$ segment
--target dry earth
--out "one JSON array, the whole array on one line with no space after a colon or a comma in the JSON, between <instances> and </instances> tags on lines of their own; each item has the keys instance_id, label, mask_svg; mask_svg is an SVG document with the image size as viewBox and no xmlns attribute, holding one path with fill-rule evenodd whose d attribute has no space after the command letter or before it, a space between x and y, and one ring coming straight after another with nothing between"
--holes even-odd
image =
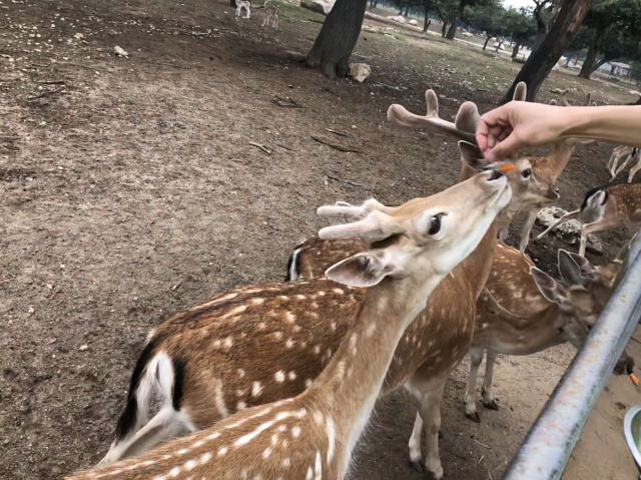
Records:
<instances>
[{"instance_id":1,"label":"dry earth","mask_svg":"<svg viewBox=\"0 0 641 480\"><path fill-rule=\"evenodd\" d=\"M261 10L249 21L236 20L224 1L131 0L0 0L0 315L0 479L52 479L98 461L110 441L134 359L149 328L177 310L203 302L217 292L244 284L282 278L289 249L318 228L315 206L340 199L358 201L372 195L389 204L440 190L456 181L459 163L454 141L438 133L394 131L384 120L387 105L397 101L416 111L424 110L423 93L428 85L439 91L445 115L451 115L463 99L475 99L483 111L493 107L519 67L469 47L367 21L354 58L371 64L374 73L366 85L328 80L293 61L287 51L307 52L319 28L320 15L284 5L279 32L261 28ZM466 368L461 365L447 386L444 413L442 455L448 479L498 478L572 356L572 348L559 347L528 358L502 358L495 377L502 410L484 411L482 424L469 423L460 411ZM406 444L414 414L405 395L401 394L383 401L358 457L353 478L387 479L422 478L406 465ZM560 184L563 208L576 206L586 189L607 180L604 164L611 146L581 145ZM574 102L591 90L599 103L620 103L634 99L625 90L555 72L541 89L541 100L550 99L550 88L572 86ZM609 464L631 466L625 449L599 436L586 436L583 445L614 458ZM551 271L556 250L562 243L533 242L531 252L543 268ZM630 393L603 423L619 439L618 417L635 398ZM587 452L572 478L593 478L589 462L602 464ZM312 134L360 151L341 153L310 138ZM283 108L272 102L275 96L294 98L303 108ZM609 256L626 236L604 235ZM113 55L115 44L131 53L128 59ZM612 388L633 389L623 377ZM330 133L327 127L347 133L345 137ZM266 145L270 155L248 142Z\"/></svg>"}]
</instances>

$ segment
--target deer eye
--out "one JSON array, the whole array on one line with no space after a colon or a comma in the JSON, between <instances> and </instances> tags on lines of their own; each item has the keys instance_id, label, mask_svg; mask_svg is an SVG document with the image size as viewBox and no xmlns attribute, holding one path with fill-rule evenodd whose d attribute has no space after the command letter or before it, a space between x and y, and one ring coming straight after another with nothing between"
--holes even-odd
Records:
<instances>
[{"instance_id":1,"label":"deer eye","mask_svg":"<svg viewBox=\"0 0 641 480\"><path fill-rule=\"evenodd\" d=\"M527 168L521 172L522 177L526 179L530 178L530 177L532 174L532 170L531 168Z\"/></svg>"},{"instance_id":2,"label":"deer eye","mask_svg":"<svg viewBox=\"0 0 641 480\"><path fill-rule=\"evenodd\" d=\"M442 224L441 219L445 214L446 213L440 213L433 216L429 219L428 228L428 234L431 235L435 235L439 233L441 229Z\"/></svg>"}]
</instances>

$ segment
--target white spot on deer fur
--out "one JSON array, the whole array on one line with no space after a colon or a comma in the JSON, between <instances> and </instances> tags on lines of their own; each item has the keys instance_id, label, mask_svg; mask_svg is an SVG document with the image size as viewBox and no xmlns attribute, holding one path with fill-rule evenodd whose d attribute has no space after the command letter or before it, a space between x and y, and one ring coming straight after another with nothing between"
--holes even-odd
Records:
<instances>
[{"instance_id":1,"label":"white spot on deer fur","mask_svg":"<svg viewBox=\"0 0 641 480\"><path fill-rule=\"evenodd\" d=\"M225 403L224 396L223 387L223 383L221 379L214 379L215 383L214 392L215 397L214 398L214 402L221 416L225 417L229 416L229 412Z\"/></svg>"},{"instance_id":2,"label":"white spot on deer fur","mask_svg":"<svg viewBox=\"0 0 641 480\"><path fill-rule=\"evenodd\" d=\"M310 379L306 379L305 382L305 387L308 388L312 385L313 381Z\"/></svg>"},{"instance_id":3,"label":"white spot on deer fur","mask_svg":"<svg viewBox=\"0 0 641 480\"><path fill-rule=\"evenodd\" d=\"M261 395L263 388L262 384L258 381L254 381L252 385L252 389L251 393L253 397L257 397Z\"/></svg>"},{"instance_id":4,"label":"white spot on deer fur","mask_svg":"<svg viewBox=\"0 0 641 480\"><path fill-rule=\"evenodd\" d=\"M218 339L213 342L213 348L218 349L219 349L221 345L221 341L222 340Z\"/></svg>"},{"instance_id":5,"label":"white spot on deer fur","mask_svg":"<svg viewBox=\"0 0 641 480\"><path fill-rule=\"evenodd\" d=\"M197 462L194 460L188 460L183 466L183 467L186 471L190 471L197 467Z\"/></svg>"},{"instance_id":6,"label":"white spot on deer fur","mask_svg":"<svg viewBox=\"0 0 641 480\"><path fill-rule=\"evenodd\" d=\"M208 441L209 440L214 440L220 437L221 434L218 432L214 432L206 437Z\"/></svg>"},{"instance_id":7,"label":"white spot on deer fur","mask_svg":"<svg viewBox=\"0 0 641 480\"><path fill-rule=\"evenodd\" d=\"M315 475L314 480L321 480L322 478L322 464L321 455L320 451L316 450L315 465Z\"/></svg>"},{"instance_id":8,"label":"white spot on deer fur","mask_svg":"<svg viewBox=\"0 0 641 480\"><path fill-rule=\"evenodd\" d=\"M289 297L284 295L279 295L278 298L283 301L288 301L289 299Z\"/></svg>"},{"instance_id":9,"label":"white spot on deer fur","mask_svg":"<svg viewBox=\"0 0 641 480\"><path fill-rule=\"evenodd\" d=\"M263 459L267 459L271 454L272 453L272 449L268 447L263 451L262 456Z\"/></svg>"},{"instance_id":10,"label":"white spot on deer fur","mask_svg":"<svg viewBox=\"0 0 641 480\"><path fill-rule=\"evenodd\" d=\"M280 425L278 428L278 432L282 432L280 433L286 432L288 427L285 425Z\"/></svg>"},{"instance_id":11,"label":"white spot on deer fur","mask_svg":"<svg viewBox=\"0 0 641 480\"><path fill-rule=\"evenodd\" d=\"M301 294L297 294L296 297L297 300L301 300L302 301L306 300L306 296Z\"/></svg>"},{"instance_id":12,"label":"white spot on deer fur","mask_svg":"<svg viewBox=\"0 0 641 480\"><path fill-rule=\"evenodd\" d=\"M238 401L240 402L237 402L236 409L237 411L241 411L247 408L247 406L246 402L242 401Z\"/></svg>"},{"instance_id":13,"label":"white spot on deer fur","mask_svg":"<svg viewBox=\"0 0 641 480\"><path fill-rule=\"evenodd\" d=\"M365 333L367 338L371 338L371 337L374 333L376 329L376 324L374 323L370 323L366 328L366 329Z\"/></svg>"},{"instance_id":14,"label":"white spot on deer fur","mask_svg":"<svg viewBox=\"0 0 641 480\"><path fill-rule=\"evenodd\" d=\"M288 311L284 313L285 322L292 324L295 323L296 319L296 316L292 313Z\"/></svg>"},{"instance_id":15,"label":"white spot on deer fur","mask_svg":"<svg viewBox=\"0 0 641 480\"><path fill-rule=\"evenodd\" d=\"M206 464L211 460L212 456L213 455L209 452L206 452L201 456L200 461L201 465L205 465Z\"/></svg>"},{"instance_id":16,"label":"white spot on deer fur","mask_svg":"<svg viewBox=\"0 0 641 480\"><path fill-rule=\"evenodd\" d=\"M283 337L283 333L280 331L275 331L277 332L273 332L273 335L276 340L281 340Z\"/></svg>"},{"instance_id":17,"label":"white spot on deer fur","mask_svg":"<svg viewBox=\"0 0 641 480\"><path fill-rule=\"evenodd\" d=\"M314 355L315 354L319 354L321 349L320 345L315 345L313 348Z\"/></svg>"},{"instance_id":18,"label":"white spot on deer fur","mask_svg":"<svg viewBox=\"0 0 641 480\"><path fill-rule=\"evenodd\" d=\"M481 328L487 328L489 324L486 322L485 322L481 324Z\"/></svg>"},{"instance_id":19,"label":"white spot on deer fur","mask_svg":"<svg viewBox=\"0 0 641 480\"><path fill-rule=\"evenodd\" d=\"M287 457L282 460L282 466L285 468L289 468L291 465L291 461L289 457Z\"/></svg>"},{"instance_id":20,"label":"white spot on deer fur","mask_svg":"<svg viewBox=\"0 0 641 480\"><path fill-rule=\"evenodd\" d=\"M189 449L185 448L183 449L181 449L177 451L177 455L183 455L189 452Z\"/></svg>"},{"instance_id":21,"label":"white spot on deer fur","mask_svg":"<svg viewBox=\"0 0 641 480\"><path fill-rule=\"evenodd\" d=\"M337 330L337 326L336 322L332 321L330 324L330 327L332 331L336 331Z\"/></svg>"},{"instance_id":22,"label":"white spot on deer fur","mask_svg":"<svg viewBox=\"0 0 641 480\"><path fill-rule=\"evenodd\" d=\"M301 428L298 426L294 426L292 429L291 433L293 438L297 438L300 436L301 432Z\"/></svg>"},{"instance_id":23,"label":"white spot on deer fur","mask_svg":"<svg viewBox=\"0 0 641 480\"><path fill-rule=\"evenodd\" d=\"M244 305L240 305L231 310L220 317L220 319L225 319L234 316L238 315L244 312L248 308Z\"/></svg>"},{"instance_id":24,"label":"white spot on deer fur","mask_svg":"<svg viewBox=\"0 0 641 480\"><path fill-rule=\"evenodd\" d=\"M307 471L306 474L305 480L313 480L314 475L313 471L312 466L309 466Z\"/></svg>"},{"instance_id":25,"label":"white spot on deer fur","mask_svg":"<svg viewBox=\"0 0 641 480\"><path fill-rule=\"evenodd\" d=\"M287 349L291 349L295 345L295 341L291 338L290 338L286 341L285 345Z\"/></svg>"},{"instance_id":26,"label":"white spot on deer fur","mask_svg":"<svg viewBox=\"0 0 641 480\"><path fill-rule=\"evenodd\" d=\"M324 417L322 413L319 411L317 410L313 412L313 416L312 414L315 423L320 426L322 424Z\"/></svg>"},{"instance_id":27,"label":"white spot on deer fur","mask_svg":"<svg viewBox=\"0 0 641 480\"><path fill-rule=\"evenodd\" d=\"M323 291L318 291L316 295L322 297L323 295L324 297L326 293Z\"/></svg>"},{"instance_id":28,"label":"white spot on deer fur","mask_svg":"<svg viewBox=\"0 0 641 480\"><path fill-rule=\"evenodd\" d=\"M284 382L285 378L285 372L281 370L279 370L274 376L276 381L280 383Z\"/></svg>"},{"instance_id":29,"label":"white spot on deer fur","mask_svg":"<svg viewBox=\"0 0 641 480\"><path fill-rule=\"evenodd\" d=\"M293 381L294 380L297 378L297 374L293 371L290 371L288 375L289 380Z\"/></svg>"},{"instance_id":30,"label":"white spot on deer fur","mask_svg":"<svg viewBox=\"0 0 641 480\"><path fill-rule=\"evenodd\" d=\"M242 368L237 370L239 377L240 378L244 378L246 373L244 369L243 370Z\"/></svg>"},{"instance_id":31,"label":"white spot on deer fur","mask_svg":"<svg viewBox=\"0 0 641 480\"><path fill-rule=\"evenodd\" d=\"M228 349L230 349L233 345L233 339L231 336L227 336L223 342L223 346Z\"/></svg>"},{"instance_id":32,"label":"white spot on deer fur","mask_svg":"<svg viewBox=\"0 0 641 480\"><path fill-rule=\"evenodd\" d=\"M265 322L261 322L257 325L257 329L259 330L263 330L267 327L266 326Z\"/></svg>"},{"instance_id":33,"label":"white spot on deer fur","mask_svg":"<svg viewBox=\"0 0 641 480\"><path fill-rule=\"evenodd\" d=\"M349 343L349 351L351 355L355 355L357 352L356 342L358 338L358 334L354 333L350 336ZM331 356L331 352L329 355Z\"/></svg>"},{"instance_id":34,"label":"white spot on deer fur","mask_svg":"<svg viewBox=\"0 0 641 480\"><path fill-rule=\"evenodd\" d=\"M329 466L333 460L335 453L335 442L336 440L335 425L332 417L328 416L326 419L326 423L325 428L328 440L327 461L327 465Z\"/></svg>"},{"instance_id":35,"label":"white spot on deer fur","mask_svg":"<svg viewBox=\"0 0 641 480\"><path fill-rule=\"evenodd\" d=\"M278 433L274 433L271 438L271 442L272 446L274 446L278 443L279 435Z\"/></svg>"},{"instance_id":36,"label":"white spot on deer fur","mask_svg":"<svg viewBox=\"0 0 641 480\"><path fill-rule=\"evenodd\" d=\"M192 446L194 448L198 448L204 445L206 443L202 440L198 440L200 441L196 441ZM169 454L168 458L172 457Z\"/></svg>"},{"instance_id":37,"label":"white spot on deer fur","mask_svg":"<svg viewBox=\"0 0 641 480\"><path fill-rule=\"evenodd\" d=\"M334 288L331 290L335 293L340 295L345 293L344 290L343 290L339 288Z\"/></svg>"},{"instance_id":38,"label":"white spot on deer fur","mask_svg":"<svg viewBox=\"0 0 641 480\"><path fill-rule=\"evenodd\" d=\"M265 299L263 298L254 298L250 300L250 303L253 305L260 305L264 303L265 301Z\"/></svg>"},{"instance_id":39,"label":"white spot on deer fur","mask_svg":"<svg viewBox=\"0 0 641 480\"><path fill-rule=\"evenodd\" d=\"M310 305L310 307L314 309L318 309L319 306L318 305L316 302L312 302Z\"/></svg>"}]
</instances>

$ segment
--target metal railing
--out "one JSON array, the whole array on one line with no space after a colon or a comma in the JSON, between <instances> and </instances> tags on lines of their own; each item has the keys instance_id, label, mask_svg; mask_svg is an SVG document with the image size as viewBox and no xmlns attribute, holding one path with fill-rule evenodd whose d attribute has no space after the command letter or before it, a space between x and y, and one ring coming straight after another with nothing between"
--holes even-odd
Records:
<instances>
[{"instance_id":1,"label":"metal railing","mask_svg":"<svg viewBox=\"0 0 641 480\"><path fill-rule=\"evenodd\" d=\"M505 473L504 480L537 480L560 479L590 413L609 379L615 365L632 335L641 317L641 235L638 235L631 247L622 277L609 302L580 350L552 394Z\"/></svg>"}]
</instances>

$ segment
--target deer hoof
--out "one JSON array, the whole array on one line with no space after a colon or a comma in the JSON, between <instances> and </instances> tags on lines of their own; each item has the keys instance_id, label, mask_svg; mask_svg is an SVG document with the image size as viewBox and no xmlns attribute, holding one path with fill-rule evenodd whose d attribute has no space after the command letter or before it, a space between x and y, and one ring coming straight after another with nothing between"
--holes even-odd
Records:
<instances>
[{"instance_id":1,"label":"deer hoof","mask_svg":"<svg viewBox=\"0 0 641 480\"><path fill-rule=\"evenodd\" d=\"M466 413L465 416L470 420L476 423L481 423L481 418L477 411L472 412L474 413Z\"/></svg>"},{"instance_id":2,"label":"deer hoof","mask_svg":"<svg viewBox=\"0 0 641 480\"><path fill-rule=\"evenodd\" d=\"M420 460L409 460L409 464L412 469L419 473L424 475L426 474L426 470L422 460L418 459Z\"/></svg>"},{"instance_id":3,"label":"deer hoof","mask_svg":"<svg viewBox=\"0 0 641 480\"><path fill-rule=\"evenodd\" d=\"M495 398L490 401L483 401L483 404L486 409L493 410L499 410L499 406Z\"/></svg>"}]
</instances>

